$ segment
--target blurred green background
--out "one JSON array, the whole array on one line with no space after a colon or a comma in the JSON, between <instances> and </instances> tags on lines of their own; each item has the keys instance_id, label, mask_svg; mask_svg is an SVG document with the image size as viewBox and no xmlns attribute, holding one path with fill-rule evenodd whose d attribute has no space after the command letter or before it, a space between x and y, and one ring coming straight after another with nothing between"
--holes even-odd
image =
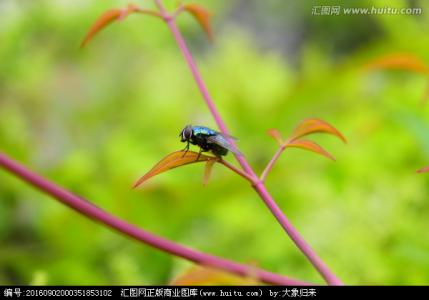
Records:
<instances>
[{"instance_id":1,"label":"blurred green background","mask_svg":"<svg viewBox=\"0 0 429 300\"><path fill-rule=\"evenodd\" d=\"M198 25L189 15L182 14L178 22L222 115L252 166L260 173L278 146L265 132L270 128L278 128L286 137L303 118L318 117L330 122L348 138L347 146L329 135L313 137L337 158L336 163L309 152L292 149L285 152L268 178L267 186L283 210L308 242L346 284L429 284L429 175L414 172L429 163L429 106L419 103L428 83L424 76L406 71L363 72L362 66L372 59L395 52L410 53L429 63L429 1L346 1L349 7L421 7L424 14L417 16L396 15L316 16L311 14L313 5L346 5L335 1L249 0L196 1L212 10L215 42L209 43ZM89 26L106 8L126 6L128 1L41 0L37 1L0 0L0 149L31 168L116 215L147 230L200 250L242 262L256 262L261 267L296 278L321 283L321 278L296 248L248 184L223 166L215 165L209 186L202 186L203 164L196 164L173 170L152 179L138 190L130 189L134 181L168 153L183 148L177 135L187 123L216 127L166 26L154 18L133 16L104 30L83 50L79 45ZM0 170L0 284L165 284L192 265L129 239L83 217ZM134 1L151 8L151 1ZM175 7L176 1L164 0L169 7Z\"/></svg>"}]
</instances>

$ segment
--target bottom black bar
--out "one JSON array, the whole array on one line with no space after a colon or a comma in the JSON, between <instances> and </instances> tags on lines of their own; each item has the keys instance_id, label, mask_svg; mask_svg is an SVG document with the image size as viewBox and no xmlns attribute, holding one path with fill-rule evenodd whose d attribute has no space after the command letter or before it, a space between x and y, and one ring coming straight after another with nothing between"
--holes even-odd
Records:
<instances>
[{"instance_id":1,"label":"bottom black bar","mask_svg":"<svg viewBox=\"0 0 429 300\"><path fill-rule=\"evenodd\" d=\"M416 296L427 296L429 292L429 286L343 286L339 287L319 286L300 287L266 286L191 286L76 286L0 286L2 290L0 297L4 299L54 297L77 297L111 298L115 297L128 298L207 298L220 297L224 298L233 297L259 298L264 297L272 299L345 299L359 297L366 297L371 296L376 298L378 294L384 298L395 297L404 297L408 298Z\"/></svg>"}]
</instances>

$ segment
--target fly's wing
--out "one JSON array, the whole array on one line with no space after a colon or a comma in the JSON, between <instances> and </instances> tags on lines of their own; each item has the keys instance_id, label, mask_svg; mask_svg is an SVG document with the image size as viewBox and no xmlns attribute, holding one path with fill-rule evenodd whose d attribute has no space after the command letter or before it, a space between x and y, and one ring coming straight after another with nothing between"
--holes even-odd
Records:
<instances>
[{"instance_id":1,"label":"fly's wing","mask_svg":"<svg viewBox=\"0 0 429 300\"><path fill-rule=\"evenodd\" d=\"M237 140L239 139L235 137L230 135L219 132L216 132L217 134L222 136L226 138L227 140L228 138L233 140Z\"/></svg>"},{"instance_id":2,"label":"fly's wing","mask_svg":"<svg viewBox=\"0 0 429 300\"><path fill-rule=\"evenodd\" d=\"M210 143L216 144L228 150L237 155L242 155L228 140L223 134L219 133L218 134L211 136L207 137L207 141Z\"/></svg>"}]
</instances>

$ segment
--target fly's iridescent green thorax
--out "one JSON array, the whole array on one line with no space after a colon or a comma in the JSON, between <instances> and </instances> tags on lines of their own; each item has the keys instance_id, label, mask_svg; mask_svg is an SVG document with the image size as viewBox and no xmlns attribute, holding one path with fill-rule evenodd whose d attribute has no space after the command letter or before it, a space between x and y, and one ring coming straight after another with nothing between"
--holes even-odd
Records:
<instances>
[{"instance_id":1,"label":"fly's iridescent green thorax","mask_svg":"<svg viewBox=\"0 0 429 300\"><path fill-rule=\"evenodd\" d=\"M181 142L186 142L187 146L185 148L187 152L189 148L189 144L196 145L200 147L200 152L206 152L210 151L217 156L224 156L230 151L236 154L240 154L240 152L230 143L229 139L235 139L207 127L203 126L195 126L187 125L181 132L179 136L181 137Z\"/></svg>"}]
</instances>

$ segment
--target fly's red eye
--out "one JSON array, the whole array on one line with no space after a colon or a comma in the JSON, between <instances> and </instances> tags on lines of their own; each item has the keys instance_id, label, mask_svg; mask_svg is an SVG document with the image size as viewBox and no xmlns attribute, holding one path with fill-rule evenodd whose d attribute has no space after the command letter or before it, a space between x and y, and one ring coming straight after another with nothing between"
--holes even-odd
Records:
<instances>
[{"instance_id":1,"label":"fly's red eye","mask_svg":"<svg viewBox=\"0 0 429 300\"><path fill-rule=\"evenodd\" d=\"M181 141L184 142L182 141L187 141L191 139L192 138L193 130L192 132L192 127L190 126L186 126L182 131L180 135L181 137Z\"/></svg>"},{"instance_id":2,"label":"fly's red eye","mask_svg":"<svg viewBox=\"0 0 429 300\"><path fill-rule=\"evenodd\" d=\"M185 139L190 139L192 136L192 128L188 127L186 127L185 129L184 136L187 138Z\"/></svg>"}]
</instances>

